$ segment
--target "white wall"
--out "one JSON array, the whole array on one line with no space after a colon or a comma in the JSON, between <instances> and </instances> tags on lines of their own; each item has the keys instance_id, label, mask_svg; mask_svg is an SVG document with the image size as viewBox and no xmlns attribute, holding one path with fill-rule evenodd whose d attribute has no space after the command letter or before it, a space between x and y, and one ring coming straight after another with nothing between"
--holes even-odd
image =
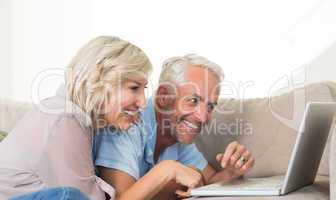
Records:
<instances>
[{"instance_id":1,"label":"white wall","mask_svg":"<svg viewBox=\"0 0 336 200\"><path fill-rule=\"evenodd\" d=\"M10 55L11 57L11 40L10 31L9 31L11 27L10 20L11 22L10 15L10 5L9 1L0 1L0 22L1 26L0 37L0 94L1 92L0 97L2 96L6 96L8 97L13 96L12 91L12 73L11 68L12 70L11 60Z\"/></svg>"},{"instance_id":2,"label":"white wall","mask_svg":"<svg viewBox=\"0 0 336 200\"><path fill-rule=\"evenodd\" d=\"M336 81L336 42L335 42L325 51L319 56L310 63L307 67L307 79L311 82L316 82L322 80L327 80Z\"/></svg>"},{"instance_id":3,"label":"white wall","mask_svg":"<svg viewBox=\"0 0 336 200\"><path fill-rule=\"evenodd\" d=\"M188 53L197 53L207 57L222 66L226 75L227 84L232 84L239 89L239 83L253 83L246 89L245 97L255 97L267 95L269 90L283 75L290 74L297 69L311 62L327 51L336 39L336 0L292 0L272 1L268 0L212 1L173 0L167 1L136 1L126 0L122 1L100 0L89 1L45 0L2 0L0 4L1 24L5 24L1 31L1 42L0 51L2 56L0 62L0 81L1 97L29 101L31 97L31 85L39 72L51 68L64 68L79 47L93 37L100 35L115 35L132 42L143 48L151 59L154 65L153 84L157 80L162 61L171 56L182 55ZM329 79L336 81L336 76L332 75L336 61L330 56L329 60L318 62L320 66L313 70L314 76L306 76L304 80L308 81L317 81ZM42 83L40 89L42 97L52 95L58 84L62 81L60 77L55 76L46 78ZM243 97L242 91L231 91L224 88L223 96Z\"/></svg>"}]
</instances>

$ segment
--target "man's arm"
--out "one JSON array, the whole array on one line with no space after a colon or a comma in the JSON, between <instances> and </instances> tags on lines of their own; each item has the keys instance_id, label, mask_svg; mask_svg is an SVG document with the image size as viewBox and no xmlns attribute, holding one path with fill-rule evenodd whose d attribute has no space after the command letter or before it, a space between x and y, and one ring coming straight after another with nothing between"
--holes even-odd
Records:
<instances>
[{"instance_id":1,"label":"man's arm","mask_svg":"<svg viewBox=\"0 0 336 200\"><path fill-rule=\"evenodd\" d=\"M250 152L242 145L237 142L232 142L227 147L224 154L217 154L216 160L219 162L223 169L217 172L211 165L207 164L201 172L203 177L203 181L205 185L221 181L230 181L247 173L253 167L254 163L254 159ZM184 161L184 164L189 165L197 164L198 162L202 162L202 158L198 157L200 155L193 146L189 146L189 148L186 148L182 156ZM157 199L167 199L166 194L175 194L177 188L181 189L187 192L178 192L182 197L187 197L189 192L188 188L179 188L180 186L176 183L172 183L164 190L165 192L157 195ZM244 157L245 161L242 163L241 157Z\"/></svg>"},{"instance_id":2,"label":"man's arm","mask_svg":"<svg viewBox=\"0 0 336 200\"><path fill-rule=\"evenodd\" d=\"M244 175L251 170L254 164L254 159L250 152L242 145L237 142L231 142L228 146L223 154L217 154L216 159L223 169L217 172L215 170L212 166L208 165L203 171L202 173L204 177L206 184L210 184L215 182L224 181L230 181L236 178Z\"/></svg>"},{"instance_id":3,"label":"man's arm","mask_svg":"<svg viewBox=\"0 0 336 200\"><path fill-rule=\"evenodd\" d=\"M185 198L189 196L188 188L182 185L177 183L174 181L170 181L169 183L165 185L163 189L156 194L152 199L155 200L168 200L181 199L178 197ZM206 167L201 173L203 177L203 181L202 185L212 183L212 181L210 183L210 179L216 174L216 172L212 166L208 165ZM219 179L222 180L223 178L224 172L223 175L219 174L212 180L214 181L215 181ZM193 168L195 167L190 167Z\"/></svg>"},{"instance_id":4,"label":"man's arm","mask_svg":"<svg viewBox=\"0 0 336 200\"><path fill-rule=\"evenodd\" d=\"M205 181L205 185L206 185L221 181L231 181L231 180L236 177L228 170L226 170L224 169L218 172L210 165L206 165L208 166L202 171L202 175L203 175Z\"/></svg>"},{"instance_id":5,"label":"man's arm","mask_svg":"<svg viewBox=\"0 0 336 200\"><path fill-rule=\"evenodd\" d=\"M188 189L180 184L179 184L174 181L170 181L158 194L156 194L152 200L171 200L178 199L177 194L176 196L175 191L179 190L184 191L185 191Z\"/></svg>"},{"instance_id":6,"label":"man's arm","mask_svg":"<svg viewBox=\"0 0 336 200\"><path fill-rule=\"evenodd\" d=\"M174 181L170 181L169 182L170 178L163 178L163 181L157 180L166 176L156 170L156 175L154 176L149 175L145 177L146 181L139 180L138 184L133 177L126 173L119 170L111 169L103 167L97 167L101 175L101 178L105 180L109 184L113 186L116 192L115 198L119 200L124 200L132 198L137 197L137 199L144 199L171 200L176 198L176 195L175 195L169 191L174 191L178 189L183 188L182 185L178 184ZM161 170L162 172L166 170ZM163 173L167 174L166 172Z\"/></svg>"},{"instance_id":7,"label":"man's arm","mask_svg":"<svg viewBox=\"0 0 336 200\"><path fill-rule=\"evenodd\" d=\"M101 178L107 182L109 184L113 186L116 192L117 196L120 194L124 193L127 189L133 185L136 181L133 177L126 173L119 170L112 169L104 167L99 166L97 167Z\"/></svg>"},{"instance_id":8,"label":"man's arm","mask_svg":"<svg viewBox=\"0 0 336 200\"><path fill-rule=\"evenodd\" d=\"M180 153L178 155L177 162L178 162L187 167L196 171L201 174L202 174L202 178L201 185L204 185L205 182L204 177L210 176L211 173L206 173L210 171L208 170L204 170L208 167L208 163L203 156L199 151L196 146L195 144L186 145L182 145L182 144L177 146L178 150L176 151ZM162 191L155 196L155 199L162 200L166 200L176 199L178 196L183 197L188 197L189 189L191 188L181 186L180 184L173 182L171 182L164 187Z\"/></svg>"},{"instance_id":9,"label":"man's arm","mask_svg":"<svg viewBox=\"0 0 336 200\"><path fill-rule=\"evenodd\" d=\"M103 179L114 187L116 191L116 200L127 200L131 199L135 200L152 199L155 195L155 199L165 199L170 200L175 198L174 191L172 193L168 193L168 189L177 186L176 190L181 187L179 183L186 185L187 188L192 188L198 186L201 181L202 177L200 173L195 170L182 165L181 164L171 160L167 160L161 162L153 167L148 173L137 181L130 175L126 173L121 171L102 167L98 167L100 174Z\"/></svg>"}]
</instances>

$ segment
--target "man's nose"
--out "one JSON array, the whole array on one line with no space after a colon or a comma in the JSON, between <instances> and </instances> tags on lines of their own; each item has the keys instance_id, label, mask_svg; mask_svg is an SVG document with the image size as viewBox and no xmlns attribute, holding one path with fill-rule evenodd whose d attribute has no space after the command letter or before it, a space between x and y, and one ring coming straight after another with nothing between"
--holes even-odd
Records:
<instances>
[{"instance_id":1,"label":"man's nose","mask_svg":"<svg viewBox=\"0 0 336 200\"><path fill-rule=\"evenodd\" d=\"M200 104L196 109L194 113L197 120L199 120L199 122L204 123L208 120L208 117L207 108L205 104Z\"/></svg>"}]
</instances>

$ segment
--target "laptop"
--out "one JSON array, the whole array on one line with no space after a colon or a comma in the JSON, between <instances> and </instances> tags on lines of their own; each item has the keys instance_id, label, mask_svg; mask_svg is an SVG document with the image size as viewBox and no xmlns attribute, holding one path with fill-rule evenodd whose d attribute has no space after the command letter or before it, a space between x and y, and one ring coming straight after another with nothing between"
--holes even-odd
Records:
<instances>
[{"instance_id":1,"label":"laptop","mask_svg":"<svg viewBox=\"0 0 336 200\"><path fill-rule=\"evenodd\" d=\"M316 176L325 146L333 121L333 117L336 110L336 103L314 102L309 102L306 107L304 114L298 133L296 141L290 160L286 175L277 176L262 178L244 178L235 180L231 182L221 182L197 188L191 190L191 196L277 196L284 195L308 185L313 184Z\"/></svg>"}]
</instances>

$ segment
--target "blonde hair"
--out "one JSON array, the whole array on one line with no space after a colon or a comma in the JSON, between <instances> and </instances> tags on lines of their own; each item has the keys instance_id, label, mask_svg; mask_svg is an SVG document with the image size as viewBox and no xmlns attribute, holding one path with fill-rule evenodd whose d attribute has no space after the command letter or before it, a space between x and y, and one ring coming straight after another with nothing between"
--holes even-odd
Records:
<instances>
[{"instance_id":1,"label":"blonde hair","mask_svg":"<svg viewBox=\"0 0 336 200\"><path fill-rule=\"evenodd\" d=\"M159 83L174 83L176 84L181 83L185 81L185 70L188 65L193 65L206 69L210 71L216 76L220 82L224 79L224 74L220 66L210 61L204 57L194 54L188 54L182 57L173 57L168 59L164 61L162 69L159 80Z\"/></svg>"},{"instance_id":2,"label":"blonde hair","mask_svg":"<svg viewBox=\"0 0 336 200\"><path fill-rule=\"evenodd\" d=\"M70 63L66 75L67 97L89 115L93 123L103 114L103 109L107 102L109 102L109 91L111 87L117 86L127 80L136 80L147 77L151 70L152 66L147 56L141 49L134 45L117 37L107 36L101 36L92 40L82 47Z\"/></svg>"}]
</instances>

